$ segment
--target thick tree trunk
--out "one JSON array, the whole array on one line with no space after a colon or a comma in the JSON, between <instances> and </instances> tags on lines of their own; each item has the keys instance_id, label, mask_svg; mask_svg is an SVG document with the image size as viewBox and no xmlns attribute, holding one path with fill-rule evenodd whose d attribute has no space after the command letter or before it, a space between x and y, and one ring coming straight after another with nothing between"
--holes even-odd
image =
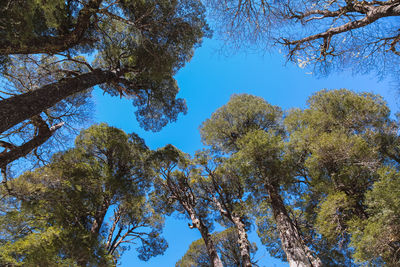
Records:
<instances>
[{"instance_id":1,"label":"thick tree trunk","mask_svg":"<svg viewBox=\"0 0 400 267\"><path fill-rule=\"evenodd\" d=\"M306 245L303 240L297 228L294 224L287 211L283 201L280 195L277 187L269 184L265 185L269 195L270 204L272 208L278 231L279 231L282 246L286 254L288 262L291 267L316 267L322 266L321 260L315 255L311 251Z\"/></svg>"},{"instance_id":2,"label":"thick tree trunk","mask_svg":"<svg viewBox=\"0 0 400 267\"><path fill-rule=\"evenodd\" d=\"M223 267L222 261L221 260L217 252L213 241L207 227L204 224L195 214L193 211L188 210L190 217L192 221L192 226L189 227L192 228L196 228L200 231L202 238L204 241L206 246L207 252L210 258L213 267Z\"/></svg>"},{"instance_id":3,"label":"thick tree trunk","mask_svg":"<svg viewBox=\"0 0 400 267\"><path fill-rule=\"evenodd\" d=\"M232 216L232 220L234 224L238 234L238 244L239 244L242 261L242 266L245 267L250 267L252 266L250 258L250 245L245 228L245 225L239 216Z\"/></svg>"},{"instance_id":4,"label":"thick tree trunk","mask_svg":"<svg viewBox=\"0 0 400 267\"><path fill-rule=\"evenodd\" d=\"M76 93L81 92L96 85L110 81L116 78L115 72L109 71L105 71L98 69L94 70L94 71L80 75L76 77L64 79L52 84L46 85L38 89L0 101L0 133L1 133L22 122L32 117L53 106L63 99Z\"/></svg>"}]
</instances>

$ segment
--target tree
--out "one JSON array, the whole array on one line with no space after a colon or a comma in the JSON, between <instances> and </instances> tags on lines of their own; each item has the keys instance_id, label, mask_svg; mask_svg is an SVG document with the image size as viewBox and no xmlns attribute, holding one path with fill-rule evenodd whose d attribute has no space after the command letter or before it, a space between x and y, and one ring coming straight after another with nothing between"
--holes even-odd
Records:
<instances>
[{"instance_id":1,"label":"tree","mask_svg":"<svg viewBox=\"0 0 400 267\"><path fill-rule=\"evenodd\" d=\"M161 212L170 214L175 211L182 213L193 223L187 225L192 229L196 227L199 231L205 244L207 253L210 260L211 266L218 267L223 267L222 263L213 240L212 240L210 231L212 226L212 221L210 223L208 206L196 193L196 189L192 186L193 182L193 178L197 176L198 171L195 166L191 162L189 157L171 145L158 150L153 154L152 159L154 163L155 170L158 175L155 180L153 196L153 204Z\"/></svg>"},{"instance_id":2,"label":"tree","mask_svg":"<svg viewBox=\"0 0 400 267\"><path fill-rule=\"evenodd\" d=\"M235 235L238 238L233 242L238 244L240 255L240 266L247 267L252 266L250 254L251 246L247 236L247 232L251 226L247 200L245 196L246 192L245 188L244 179L232 168L226 163L226 159L217 156L213 158L209 151L201 151L196 154L196 160L200 166L201 173L195 181L193 186L198 188L199 197L205 199L209 204L221 217L220 221L232 225L236 232Z\"/></svg>"},{"instance_id":3,"label":"tree","mask_svg":"<svg viewBox=\"0 0 400 267\"><path fill-rule=\"evenodd\" d=\"M236 230L233 228L229 228L221 232L215 233L212 236L217 248L218 252L221 256L221 258L223 265L228 267L232 266L245 266L242 261L242 257L239 246L237 242L238 238ZM177 267L207 267L211 265L208 255L205 252L205 245L203 239L198 239L190 244L189 248L185 254L176 264ZM257 250L256 244L252 244L250 250L253 255ZM251 261L253 264L255 263L253 257Z\"/></svg>"},{"instance_id":4,"label":"tree","mask_svg":"<svg viewBox=\"0 0 400 267\"><path fill-rule=\"evenodd\" d=\"M396 249L396 233L391 233L391 225L395 224L396 218L387 216L388 226L376 224L378 216L382 218L386 217L374 208L373 196L385 185L387 177L394 178L397 174L391 170L397 168L398 164L395 160L398 143L397 126L390 118L390 111L383 99L379 96L367 93L355 93L343 89L338 90L318 92L309 99L308 103L309 107L304 110L294 110L287 116L285 123L290 134L290 142L289 146L293 157L302 165L302 172L309 184L309 190L303 192L302 210L309 225L317 231L313 236L323 235L326 246L334 247L338 245L343 250L349 250L349 243L356 244L357 249L354 255L356 259L368 259L370 263L384 262L388 264L393 263L388 254L396 258L391 251ZM377 246L372 250L382 249L385 245L377 245L379 239L374 231L378 231L383 235L394 235L393 242L385 241L388 249L379 251L380 256L365 255L363 247L368 237L371 246ZM396 208L389 199L387 203L383 200L380 204L381 209L393 212ZM388 190L388 199L399 197L395 189L397 184L393 182L393 191ZM352 255L348 255L349 259L353 262ZM328 252L323 257L331 257ZM372 235L376 238L372 244Z\"/></svg>"},{"instance_id":5,"label":"tree","mask_svg":"<svg viewBox=\"0 0 400 267\"><path fill-rule=\"evenodd\" d=\"M214 13L214 18L217 22L218 28L228 43L239 46L244 43L252 42L258 44L263 48L268 48L272 45L279 44L285 46L287 58L302 67L310 65L317 71L325 73L332 69L345 69L351 67L354 72L366 72L372 69L381 75L393 74L395 78L398 72L400 36L398 27L395 22L400 13L399 1L327 1L323 0L311 1L256 1L250 0L227 1L209 0L208 4Z\"/></svg>"},{"instance_id":6,"label":"tree","mask_svg":"<svg viewBox=\"0 0 400 267\"><path fill-rule=\"evenodd\" d=\"M63 263L84 266L88 264L106 266L115 264L125 248L123 244L140 243L137 249L140 259L147 260L153 256L162 254L167 247L166 241L160 236L163 221L162 216L156 213L147 200L147 195L151 182L151 170L145 161L149 152L142 139L134 134L128 135L118 129L103 124L93 126L80 134L76 140L75 148L55 155L50 165L25 174L13 180L10 184L7 198L17 202L15 206L1 214L2 232L0 263L5 264L37 265L42 263L43 258ZM105 216L111 212L112 216Z\"/></svg>"},{"instance_id":7,"label":"tree","mask_svg":"<svg viewBox=\"0 0 400 267\"><path fill-rule=\"evenodd\" d=\"M78 35L78 44L86 35L75 33L82 28L82 32L90 33L92 52L94 58L93 63L75 54L81 50L68 50L64 48L39 52L56 55L28 56L28 60L37 65L43 76L47 75L49 79L42 79L29 87L27 91L11 96L0 101L0 117L1 121L0 134L37 116L46 117L44 113L66 98L82 94L98 84L107 93L133 99L134 106L138 107L136 114L141 126L148 130L158 131L170 121L175 121L179 113L187 111L184 100L175 98L179 89L173 76L193 56L193 48L201 43L202 38L210 33L204 19L204 7L197 1L159 1L89 1L82 4L72 1L53 2L52 8L39 8L35 1L30 1L23 5L21 10L35 10L40 13L49 12L45 17L33 15L31 11L26 14L20 14L17 6L10 2L1 10L8 14L4 19L15 19L14 24L26 19L33 28L36 20L46 20L44 27L37 33L28 33L27 42L39 39L51 46L52 40L71 40L70 35ZM47 140L61 125L55 124L40 128L40 141L35 141L35 135L29 145L13 145L18 148L6 152L0 162L0 166L3 170L8 162L22 156ZM12 70L21 68L26 57L11 56L4 72L7 78L13 76ZM62 34L57 27L65 23L57 21L58 4L65 7L65 13L61 20L66 16L67 24L71 24ZM21 36L20 29L15 32L3 33L12 39L14 35ZM61 44L70 47L70 43L61 41ZM42 41L37 41L39 47L46 47L41 45ZM18 12L17 16L12 16L13 12ZM31 47L24 43L21 47ZM55 18L54 25L49 22ZM21 79L20 75L12 79Z\"/></svg>"},{"instance_id":8,"label":"tree","mask_svg":"<svg viewBox=\"0 0 400 267\"><path fill-rule=\"evenodd\" d=\"M203 142L219 152L231 154L231 159L240 170L252 192L257 192L268 199L280 237L282 247L286 254L290 266L321 266L322 264L318 257L306 245L299 229L290 216L280 193L280 186L291 182L292 175L290 166L283 157L284 135L283 129L281 124L282 112L278 107L270 105L260 98L248 95L234 95L228 103L212 114L211 118L206 120L200 129Z\"/></svg>"}]
</instances>

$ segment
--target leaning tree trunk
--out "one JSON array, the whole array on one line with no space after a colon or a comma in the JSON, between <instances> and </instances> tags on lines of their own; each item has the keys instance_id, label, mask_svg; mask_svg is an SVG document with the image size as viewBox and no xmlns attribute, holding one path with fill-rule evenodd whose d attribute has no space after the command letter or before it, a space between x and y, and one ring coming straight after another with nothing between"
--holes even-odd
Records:
<instances>
[{"instance_id":1,"label":"leaning tree trunk","mask_svg":"<svg viewBox=\"0 0 400 267\"><path fill-rule=\"evenodd\" d=\"M242 261L242 266L245 267L251 267L252 265L250 257L250 244L248 240L247 234L245 229L245 225L239 216L234 216L233 214L232 219L232 220L235 226L238 236L238 242L240 250Z\"/></svg>"},{"instance_id":2,"label":"leaning tree trunk","mask_svg":"<svg viewBox=\"0 0 400 267\"><path fill-rule=\"evenodd\" d=\"M240 253L241 254L242 266L245 267L251 267L252 265L250 255L250 243L249 243L244 223L241 217L234 213L236 212L229 211L225 208L224 208L222 203L215 197L213 197L213 201L215 205L216 205L222 216L224 216L234 224L238 237L238 241Z\"/></svg>"},{"instance_id":3,"label":"leaning tree trunk","mask_svg":"<svg viewBox=\"0 0 400 267\"><path fill-rule=\"evenodd\" d=\"M195 214L193 210L189 209L187 209L187 210L192 221L192 226L189 227L192 228L196 228L200 231L202 238L205 243L208 255L209 255L211 262L213 267L223 267L222 261L221 260L216 250L216 248L209 232L207 227L204 224Z\"/></svg>"},{"instance_id":4,"label":"leaning tree trunk","mask_svg":"<svg viewBox=\"0 0 400 267\"><path fill-rule=\"evenodd\" d=\"M22 122L32 117L53 106L63 99L76 93L81 92L94 86L100 84L110 81L116 78L115 72L109 71L105 71L98 69L96 69L90 72L80 75L76 77L63 79L58 82L46 85L36 90L30 91L26 93L8 98L0 101L0 133L1 133Z\"/></svg>"},{"instance_id":5,"label":"leaning tree trunk","mask_svg":"<svg viewBox=\"0 0 400 267\"><path fill-rule=\"evenodd\" d=\"M38 129L38 134L27 142L19 146L15 146L11 144L4 141L0 141L0 146L9 145L4 151L0 153L0 168L6 168L7 165L13 161L25 156L35 149L40 146L48 140L54 133L58 129L63 125L63 123L59 123L49 128L47 124L43 120L40 116L34 116L31 120L35 125ZM10 149L9 151L6 149Z\"/></svg>"},{"instance_id":6,"label":"leaning tree trunk","mask_svg":"<svg viewBox=\"0 0 400 267\"><path fill-rule=\"evenodd\" d=\"M280 195L277 187L270 184L265 185L269 195L269 198L273 213L279 233L283 249L285 251L287 258L290 267L316 267L322 266L321 260L307 247L302 238L297 227L294 224L288 213L284 204L283 200Z\"/></svg>"}]
</instances>

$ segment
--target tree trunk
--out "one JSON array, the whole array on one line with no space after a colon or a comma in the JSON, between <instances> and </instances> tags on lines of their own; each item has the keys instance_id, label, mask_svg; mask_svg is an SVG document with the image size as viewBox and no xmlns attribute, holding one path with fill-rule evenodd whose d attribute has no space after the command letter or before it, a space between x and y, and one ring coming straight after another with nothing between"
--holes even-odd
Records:
<instances>
[{"instance_id":1,"label":"tree trunk","mask_svg":"<svg viewBox=\"0 0 400 267\"><path fill-rule=\"evenodd\" d=\"M96 212L92 225L90 232L93 234L96 236L97 239L97 236L99 233L103 223L105 217L109 207L109 203L110 203L108 199L105 199L100 209L96 211Z\"/></svg>"},{"instance_id":2,"label":"tree trunk","mask_svg":"<svg viewBox=\"0 0 400 267\"><path fill-rule=\"evenodd\" d=\"M241 217L236 215L231 211L228 212L216 198L212 199L218 208L222 216L224 216L234 224L238 235L238 242L241 256L242 264L243 267L250 267L252 266L250 258L250 246L244 224Z\"/></svg>"},{"instance_id":3,"label":"tree trunk","mask_svg":"<svg viewBox=\"0 0 400 267\"><path fill-rule=\"evenodd\" d=\"M281 240L282 246L286 254L288 262L291 267L309 267L322 266L321 260L315 255L311 251L306 245L303 240L297 228L294 224L287 211L283 201L278 191L277 187L270 184L266 184L266 188L268 192L269 196L270 203L272 208L274 217Z\"/></svg>"},{"instance_id":4,"label":"tree trunk","mask_svg":"<svg viewBox=\"0 0 400 267\"><path fill-rule=\"evenodd\" d=\"M189 227L192 228L196 228L200 231L202 238L204 241L206 246L207 252L210 258L213 267L223 267L222 261L221 260L217 252L213 241L209 232L207 228L202 221L198 218L196 216L193 210L188 210L190 217L192 221L192 226Z\"/></svg>"},{"instance_id":5,"label":"tree trunk","mask_svg":"<svg viewBox=\"0 0 400 267\"><path fill-rule=\"evenodd\" d=\"M250 246L244 224L240 217L236 216L232 216L232 220L234 224L238 234L238 244L239 244L242 261L242 266L245 267L251 267L252 265L250 258Z\"/></svg>"},{"instance_id":6,"label":"tree trunk","mask_svg":"<svg viewBox=\"0 0 400 267\"><path fill-rule=\"evenodd\" d=\"M58 82L46 85L36 90L8 98L0 101L0 133L1 133L22 122L32 117L53 106L63 99L76 93L81 92L94 86L100 84L110 81L116 78L116 75L111 71L104 71L96 68L94 71L80 75L76 77L63 79Z\"/></svg>"}]
</instances>

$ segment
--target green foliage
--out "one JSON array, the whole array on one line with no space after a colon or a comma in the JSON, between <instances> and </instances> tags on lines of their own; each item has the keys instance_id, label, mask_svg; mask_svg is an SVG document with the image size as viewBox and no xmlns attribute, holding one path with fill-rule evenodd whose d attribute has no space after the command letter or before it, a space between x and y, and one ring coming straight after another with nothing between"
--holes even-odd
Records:
<instances>
[{"instance_id":1,"label":"green foliage","mask_svg":"<svg viewBox=\"0 0 400 267\"><path fill-rule=\"evenodd\" d=\"M356 93L343 89L329 91L323 90L312 96L308 101L309 107L304 110L292 110L284 121L289 133L288 152L291 158L301 162L299 174L305 178L309 188L300 188L302 202L298 202L297 207L305 211L303 218L307 224L311 224L313 229L308 232L315 246L327 264L334 265L348 266L354 264L349 246L350 238L355 234L354 230L360 227L369 215L366 205L365 197L370 188L379 179L376 170L390 161L385 161L386 154L381 154L385 147L395 145L392 138L391 144L383 142L388 134L392 135L394 124L389 117L390 111L381 97L367 93ZM319 238L318 234L322 234L323 238ZM298 192L299 188L294 188Z\"/></svg>"},{"instance_id":2,"label":"green foliage","mask_svg":"<svg viewBox=\"0 0 400 267\"><path fill-rule=\"evenodd\" d=\"M207 267L211 266L211 262L207 253L206 254L206 249L205 244L203 239L198 239L190 244L189 248L185 254L176 264L176 266L185 267L192 267L196 266L203 267Z\"/></svg>"},{"instance_id":3,"label":"green foliage","mask_svg":"<svg viewBox=\"0 0 400 267\"><path fill-rule=\"evenodd\" d=\"M287 261L286 255L282 248L280 241L279 233L277 229L276 224L274 220L272 211L268 202L266 201L262 201L253 205L252 215L255 217L255 223L257 227L257 233L260 238L262 244L263 244L270 255L283 261Z\"/></svg>"},{"instance_id":4,"label":"green foliage","mask_svg":"<svg viewBox=\"0 0 400 267\"><path fill-rule=\"evenodd\" d=\"M242 94L244 95L234 95L228 103L212 114L211 118L206 120L202 125L200 130L203 142L211 146L215 150L227 153L234 153L230 159L230 166L238 166L244 177L248 177L247 182L253 186L260 187L267 177L273 183L284 180L287 175L283 173L288 169L284 167L285 163L282 157L283 147L283 129L281 123L283 113L278 107L270 105L262 99L254 96Z\"/></svg>"},{"instance_id":5,"label":"green foliage","mask_svg":"<svg viewBox=\"0 0 400 267\"><path fill-rule=\"evenodd\" d=\"M194 0L152 1L87 0L49 1L39 0L19 1L5 0L0 9L0 66L5 88L0 95L8 100L0 102L1 119L7 122L0 131L0 137L16 149L4 155L0 163L4 166L31 153L38 159L35 163L47 161L55 150L61 147L65 140L59 141L58 146L47 143L48 147L40 148L53 134L60 135L59 128L72 130L62 137L75 134L74 129L81 127L91 113L88 105L91 89L97 85L110 95L129 98L136 109L135 116L144 130L159 131L170 122L176 121L179 114L187 112L185 100L177 97L179 88L174 76L193 56L194 49L200 45L204 37L209 37L211 32L205 20L205 9L200 1ZM29 107L28 111L21 111L21 106ZM24 145L21 150L16 148Z\"/></svg>"},{"instance_id":6,"label":"green foliage","mask_svg":"<svg viewBox=\"0 0 400 267\"><path fill-rule=\"evenodd\" d=\"M351 244L355 249L354 257L361 262L383 262L390 266L396 266L400 264L400 182L398 170L391 168L383 168L379 170L380 178L377 182L375 182L372 189L366 193L366 199L367 211L369 215L368 219L363 221L356 221L352 226L352 237Z\"/></svg>"},{"instance_id":7,"label":"green foliage","mask_svg":"<svg viewBox=\"0 0 400 267\"><path fill-rule=\"evenodd\" d=\"M389 197L378 208L372 209L376 204L370 204L372 192L376 193L384 175L378 170L385 166L395 169L398 163L398 145L397 124L390 117L390 112L384 100L379 96L368 93L355 93L345 89L328 91L323 90L310 97L307 108L303 110L297 109L291 110L282 122L282 111L259 98L247 95L236 95L202 124L201 133L203 142L212 147L216 153L225 153L224 165L240 175L246 189L254 200L254 210L259 234L268 251L275 257L285 258L284 251L277 244L281 241L276 223L273 216L274 212L264 198L268 195L264 186L274 186L278 188L286 209L293 222L301 233L305 244L315 251L325 266L352 266L356 264L354 259L374 263L396 264L394 252L397 248L397 216L384 217L382 212L387 209L389 214L396 214L396 204L390 204L389 199L399 197L394 185ZM387 233L378 236L379 231Z\"/></svg>"},{"instance_id":8,"label":"green foliage","mask_svg":"<svg viewBox=\"0 0 400 267\"><path fill-rule=\"evenodd\" d=\"M344 222L349 220L349 216L351 218L354 211L351 207L354 207L354 203L352 203L350 198L343 192L338 192L330 195L320 204L320 209L317 216L316 221L316 225L318 232L322 234L328 241L335 242L337 238L344 234L345 230L347 226Z\"/></svg>"},{"instance_id":9,"label":"green foliage","mask_svg":"<svg viewBox=\"0 0 400 267\"><path fill-rule=\"evenodd\" d=\"M209 209L213 211L214 219L223 225L232 225L234 217L239 218L243 221L248 229L250 225L250 221L248 217L249 210L251 208L248 202L249 198L246 196L245 183L245 179L238 170L238 168L231 163L234 163L227 158L218 156L207 150L197 151L195 155L194 160L198 169L198 174L193 176L192 181L192 186L199 197L207 201L209 206Z\"/></svg>"},{"instance_id":10,"label":"green foliage","mask_svg":"<svg viewBox=\"0 0 400 267\"><path fill-rule=\"evenodd\" d=\"M152 202L156 210L160 212L170 214L176 211L184 215L187 219L192 220L189 213L188 208L193 210L194 214L206 224L207 228L211 228L212 224L209 219L210 211L208 208L207 200L200 198L194 181L198 179L199 170L189 155L184 153L172 145L168 145L159 149L152 154L151 158L156 175L154 182L154 190L152 193Z\"/></svg>"},{"instance_id":11,"label":"green foliage","mask_svg":"<svg viewBox=\"0 0 400 267\"><path fill-rule=\"evenodd\" d=\"M124 93L134 96L133 105L137 107L136 115L141 126L148 130L158 131L170 121L175 121L179 113L186 112L186 105L183 99L175 99L179 89L173 76L193 56L193 47L198 45L204 36L209 36L209 30L204 17L204 8L199 1L181 0L177 1L119 1L118 6L126 19L135 23L127 24L119 20L108 20L98 26L102 29L99 33L102 37L98 45L98 52L96 66L103 68L115 68L119 70L127 70L121 82L107 84L102 86L104 90L112 95L120 95ZM127 88L121 93L121 87Z\"/></svg>"},{"instance_id":12,"label":"green foliage","mask_svg":"<svg viewBox=\"0 0 400 267\"><path fill-rule=\"evenodd\" d=\"M205 19L205 10L200 1L189 0L159 1L115 1L111 0L65 1L44 1L40 0L20 1L6 1L0 8L0 60L3 77L9 81L1 95L9 100L0 104L6 111L1 115L10 123L1 129L1 133L13 127L6 135L14 145L21 141L18 135L24 134L33 138L38 135L37 126L30 126L35 116L43 118L49 128L57 124L54 129L61 127L59 121L66 117L67 122L74 121L79 125L89 112L69 112L71 107L82 111L81 105L87 102L91 87L99 85L107 94L129 98L137 109L135 113L140 125L146 130L158 131L168 123L176 120L180 113L186 113L187 108L184 100L176 96L180 90L173 76L193 57L194 49L201 44L203 37L210 36L210 31ZM21 105L32 106L29 113L19 111ZM44 141L34 147L27 147L22 157L43 143ZM28 93L32 91L38 91L40 101L34 100L35 96ZM64 116L54 116L59 112ZM49 139L51 134L42 139ZM27 96L20 98L16 96Z\"/></svg>"},{"instance_id":13,"label":"green foliage","mask_svg":"<svg viewBox=\"0 0 400 267\"><path fill-rule=\"evenodd\" d=\"M121 245L124 240L136 241L140 259L147 260L151 257L163 253L167 246L165 241L160 235L164 219L147 203L147 192L150 188L152 171L145 161L149 152L143 140L134 134L129 135L118 129L101 124L82 131L76 140L74 148L62 153L56 154L49 165L18 177L10 184L12 195L17 196L16 205L3 214L0 220L7 221L13 220L18 223L13 228L4 223L1 230L4 237L1 243L3 254L1 259L7 263L12 263L12 259L25 265L29 263L40 264L41 258L32 255L37 254L49 259L65 259L74 264L82 265L91 264L103 266L112 265L126 248ZM107 219L106 215L108 211L115 213ZM19 232L25 226L26 230Z\"/></svg>"},{"instance_id":14,"label":"green foliage","mask_svg":"<svg viewBox=\"0 0 400 267\"><path fill-rule=\"evenodd\" d=\"M77 8L77 3L70 1L54 0L56 1L32 0L26 1L5 1L0 9L0 23L1 27L0 36L2 42L6 42L16 43L20 42L23 44L27 40L40 36L48 36L57 32L61 32L67 28L72 26L73 20L72 13L76 12Z\"/></svg>"},{"instance_id":15,"label":"green foliage","mask_svg":"<svg viewBox=\"0 0 400 267\"><path fill-rule=\"evenodd\" d=\"M398 266L400 259L400 196L398 123L390 119L390 112L382 98L371 94L353 92L343 89L318 92L309 99L307 108L291 110L285 118L279 108L270 105L260 98L248 95L234 95L229 103L219 109L201 126L202 141L213 149L199 151L193 158L171 145L150 152L143 140L134 134L128 135L118 129L101 124L81 132L75 143L75 148L56 154L49 165L24 174L11 182L9 186L12 197L3 189L1 201L3 207L0 217L0 263L20 265L54 261L61 266L72 266L84 263L105 266L114 264L126 248L117 242L124 233L141 243L137 247L140 258L144 260L163 253L167 246L165 240L160 236L164 215L177 211L190 219L193 227L198 228L204 237L211 232L214 222L229 227L240 221L243 234L249 229L254 218L261 241L272 256L285 260L287 251L281 245L282 229L276 213L288 215L284 219L300 233L302 244L315 252L325 266L354 266L361 264ZM236 228L212 235L218 252L225 266L240 266L241 259ZM176 266L210 266L210 260L203 240L196 240ZM106 219L105 214L114 211L114 215Z\"/></svg>"},{"instance_id":16,"label":"green foliage","mask_svg":"<svg viewBox=\"0 0 400 267\"><path fill-rule=\"evenodd\" d=\"M251 131L260 129L265 131L272 130L280 130L280 121L282 114L280 108L269 104L259 97L244 94L242 95L233 95L228 103L213 113L211 118L202 123L200 130L203 143L212 146L212 148L228 153L238 149L236 141Z\"/></svg>"}]
</instances>

